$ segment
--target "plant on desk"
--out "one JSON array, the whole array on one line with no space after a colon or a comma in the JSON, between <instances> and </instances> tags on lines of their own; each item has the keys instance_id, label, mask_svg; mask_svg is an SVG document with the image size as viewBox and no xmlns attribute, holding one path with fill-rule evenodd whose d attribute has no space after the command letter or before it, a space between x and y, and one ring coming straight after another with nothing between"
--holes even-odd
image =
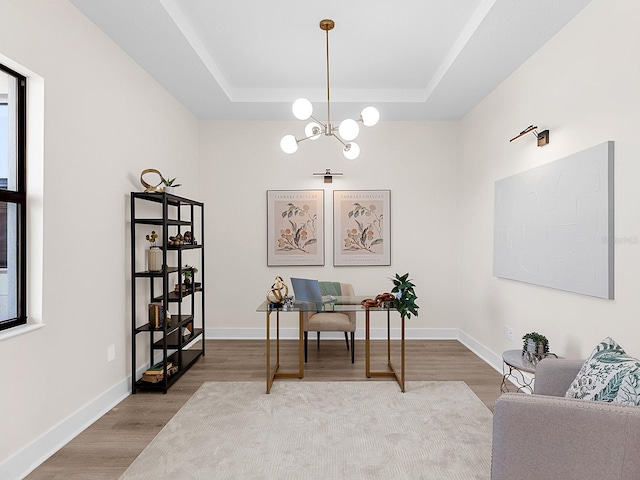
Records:
<instances>
[{"instance_id":1,"label":"plant on desk","mask_svg":"<svg viewBox=\"0 0 640 480\"><path fill-rule=\"evenodd\" d=\"M411 318L411 315L418 316L418 312L417 311L419 307L415 302L417 298L414 289L415 286L409 278L409 272L401 276L397 274L391 279L394 284L394 286L391 292L396 294L396 298L394 301L394 307L400 314L402 318Z\"/></svg>"}]
</instances>

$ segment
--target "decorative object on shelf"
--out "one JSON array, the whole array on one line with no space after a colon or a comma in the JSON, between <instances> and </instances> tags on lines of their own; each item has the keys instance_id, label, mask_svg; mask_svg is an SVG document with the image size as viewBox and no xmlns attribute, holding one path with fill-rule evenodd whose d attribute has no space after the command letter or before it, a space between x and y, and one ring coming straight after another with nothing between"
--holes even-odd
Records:
<instances>
[{"instance_id":1,"label":"decorative object on shelf","mask_svg":"<svg viewBox=\"0 0 640 480\"><path fill-rule=\"evenodd\" d=\"M322 135L333 137L343 145L343 155L348 159L352 160L358 157L360 153L360 146L353 141L359 134L359 122L368 127L376 125L379 120L379 112L375 107L369 106L363 109L358 120L348 119L342 121L338 127L331 123L329 68L329 31L335 27L335 21L328 19L320 20L319 28L325 32L326 40L326 52L327 122L323 123L312 115L313 107L310 101L304 98L299 98L293 103L292 110L295 117L300 120L306 120L310 118L314 120L306 125L304 138L298 139L293 135L285 135L280 142L281 149L288 154L296 153L300 142L308 139L315 140Z\"/></svg>"},{"instance_id":2,"label":"decorative object on shelf","mask_svg":"<svg viewBox=\"0 0 640 480\"><path fill-rule=\"evenodd\" d=\"M335 190L333 196L334 234L334 266L357 266L374 265L378 266L391 264L390 232L390 190L360 191L343 191Z\"/></svg>"},{"instance_id":3,"label":"decorative object on shelf","mask_svg":"<svg viewBox=\"0 0 640 480\"><path fill-rule=\"evenodd\" d=\"M278 307L282 306L285 301L285 299L288 295L289 288L280 276L276 276L274 283L268 291L266 295L266 299L272 306L276 306Z\"/></svg>"},{"instance_id":4,"label":"decorative object on shelf","mask_svg":"<svg viewBox=\"0 0 640 480\"><path fill-rule=\"evenodd\" d=\"M186 231L183 236L183 240L184 244L198 245L197 244L197 242L191 231Z\"/></svg>"},{"instance_id":5,"label":"decorative object on shelf","mask_svg":"<svg viewBox=\"0 0 640 480\"><path fill-rule=\"evenodd\" d=\"M547 337L537 332L531 332L526 334L522 337L523 341L522 355L525 359L534 364L536 364L540 359L549 354L549 343Z\"/></svg>"},{"instance_id":6,"label":"decorative object on shelf","mask_svg":"<svg viewBox=\"0 0 640 480\"><path fill-rule=\"evenodd\" d=\"M324 265L324 190L278 191L270 190L267 194L267 266L296 265Z\"/></svg>"},{"instance_id":7,"label":"decorative object on shelf","mask_svg":"<svg viewBox=\"0 0 640 480\"><path fill-rule=\"evenodd\" d=\"M150 242L150 247L147 253L147 267L148 271L153 272L157 272L162 271L163 258L163 254L161 249L156 245L156 241L159 235L154 231L152 231L151 234L146 235L146 240Z\"/></svg>"},{"instance_id":8,"label":"decorative object on shelf","mask_svg":"<svg viewBox=\"0 0 640 480\"><path fill-rule=\"evenodd\" d=\"M163 186L164 184L163 191L166 193L174 193L174 188L181 186L181 184L177 184L173 183L176 181L176 176L172 179L166 178L161 175L160 175Z\"/></svg>"},{"instance_id":9,"label":"decorative object on shelf","mask_svg":"<svg viewBox=\"0 0 640 480\"><path fill-rule=\"evenodd\" d=\"M175 187L181 186L181 184L175 184L176 179L175 177L172 179L166 178L156 169L146 169L141 172L140 179L141 184L145 188L144 193L155 192L160 192L173 193ZM144 178L145 175L150 175L154 174L158 176L158 181L155 185L147 182Z\"/></svg>"},{"instance_id":10,"label":"decorative object on shelf","mask_svg":"<svg viewBox=\"0 0 640 480\"><path fill-rule=\"evenodd\" d=\"M162 183L163 185L163 178L161 174L158 170L154 169L146 169L141 172L140 177L140 181L142 185L145 188L144 193L155 192L162 192L163 190ZM144 175L154 174L158 176L158 180L157 184L153 185L144 180Z\"/></svg>"},{"instance_id":11,"label":"decorative object on shelf","mask_svg":"<svg viewBox=\"0 0 640 480\"><path fill-rule=\"evenodd\" d=\"M165 322L167 319L167 312L163 305L156 303L152 303L148 305L149 313L149 322L150 328L155 329L160 329L164 328ZM170 322L166 322L169 324L166 326L170 326Z\"/></svg>"},{"instance_id":12,"label":"decorative object on shelf","mask_svg":"<svg viewBox=\"0 0 640 480\"><path fill-rule=\"evenodd\" d=\"M536 129L539 127L531 125L510 140L512 142L531 132L537 139L537 146L540 147L549 144L549 130L545 130L539 133Z\"/></svg>"},{"instance_id":13,"label":"decorative object on shelf","mask_svg":"<svg viewBox=\"0 0 640 480\"><path fill-rule=\"evenodd\" d=\"M183 267L181 274L184 276L184 284L189 285L191 284L194 276L194 274L198 272L198 268L187 264Z\"/></svg>"},{"instance_id":14,"label":"decorative object on shelf","mask_svg":"<svg viewBox=\"0 0 640 480\"><path fill-rule=\"evenodd\" d=\"M168 245L171 246L179 246L184 245L184 239L182 234L178 233L178 234L174 236L170 236L169 239Z\"/></svg>"},{"instance_id":15,"label":"decorative object on shelf","mask_svg":"<svg viewBox=\"0 0 640 480\"><path fill-rule=\"evenodd\" d=\"M411 318L412 314L418 317L418 312L419 306L414 302L418 298L416 295L414 289L415 286L409 278L409 272L401 276L397 274L391 279L394 285L392 292L396 294L394 302L394 306L403 318Z\"/></svg>"},{"instance_id":16,"label":"decorative object on shelf","mask_svg":"<svg viewBox=\"0 0 640 480\"><path fill-rule=\"evenodd\" d=\"M163 259L163 253L161 249L156 246L151 246L147 252L147 263L148 271L153 272L158 272L162 271Z\"/></svg>"}]
</instances>

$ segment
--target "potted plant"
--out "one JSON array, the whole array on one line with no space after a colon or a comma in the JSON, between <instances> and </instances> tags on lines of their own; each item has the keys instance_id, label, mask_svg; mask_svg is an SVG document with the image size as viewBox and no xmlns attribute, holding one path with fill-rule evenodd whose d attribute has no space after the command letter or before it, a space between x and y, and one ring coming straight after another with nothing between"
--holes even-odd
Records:
<instances>
[{"instance_id":1,"label":"potted plant","mask_svg":"<svg viewBox=\"0 0 640 480\"><path fill-rule=\"evenodd\" d=\"M181 272L184 277L184 282L183 282L187 289L191 289L192 281L194 288L198 288L200 284L193 281L194 277L194 274L198 272L198 268L190 265L186 264L183 268Z\"/></svg>"},{"instance_id":2,"label":"potted plant","mask_svg":"<svg viewBox=\"0 0 640 480\"><path fill-rule=\"evenodd\" d=\"M409 272L401 276L397 274L391 279L394 285L392 292L396 294L396 296L393 305L400 314L402 318L411 318L411 315L418 316L418 312L417 311L419 307L415 302L417 298L414 289L415 286L409 278Z\"/></svg>"},{"instance_id":3,"label":"potted plant","mask_svg":"<svg viewBox=\"0 0 640 480\"><path fill-rule=\"evenodd\" d=\"M537 332L531 332L526 334L522 337L523 341L523 345L522 352L523 356L530 358L543 356L549 352L549 343L547 337Z\"/></svg>"},{"instance_id":4,"label":"potted plant","mask_svg":"<svg viewBox=\"0 0 640 480\"><path fill-rule=\"evenodd\" d=\"M154 231L152 231L151 234L146 235L146 240L150 242L150 247L147 253L147 265L148 271L153 272L157 272L162 270L162 250L156 245L156 241L159 235Z\"/></svg>"},{"instance_id":5,"label":"potted plant","mask_svg":"<svg viewBox=\"0 0 640 480\"><path fill-rule=\"evenodd\" d=\"M175 183L177 176L172 179L166 178L161 175L160 176L161 180L163 185L164 185L164 192L167 193L172 193L174 192L174 188L177 187L181 186L181 184L175 184L174 181Z\"/></svg>"}]
</instances>

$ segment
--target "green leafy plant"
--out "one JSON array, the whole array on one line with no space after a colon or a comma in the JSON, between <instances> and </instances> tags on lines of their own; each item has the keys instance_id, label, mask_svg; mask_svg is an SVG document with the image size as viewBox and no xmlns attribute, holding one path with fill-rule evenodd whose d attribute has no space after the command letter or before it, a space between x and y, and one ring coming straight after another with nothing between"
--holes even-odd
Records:
<instances>
[{"instance_id":1,"label":"green leafy plant","mask_svg":"<svg viewBox=\"0 0 640 480\"><path fill-rule=\"evenodd\" d=\"M536 346L536 351L532 353L537 353L537 345L541 343L544 347L544 353L549 353L549 343L547 337L537 332L531 332L526 334L522 337L523 341L523 347L522 351L523 355L527 352L527 348L528 340L531 340Z\"/></svg>"},{"instance_id":2,"label":"green leafy plant","mask_svg":"<svg viewBox=\"0 0 640 480\"><path fill-rule=\"evenodd\" d=\"M417 311L419 307L415 302L417 298L414 289L415 286L409 278L409 273L402 275L396 274L395 278L391 278L394 285L392 292L396 294L396 298L394 301L394 306L403 318L411 318L411 315L418 316L418 312Z\"/></svg>"},{"instance_id":3,"label":"green leafy plant","mask_svg":"<svg viewBox=\"0 0 640 480\"><path fill-rule=\"evenodd\" d=\"M191 283L192 280L194 276L194 274L198 272L198 268L190 265L186 264L183 268L181 272L185 279L185 283Z\"/></svg>"},{"instance_id":4,"label":"green leafy plant","mask_svg":"<svg viewBox=\"0 0 640 480\"><path fill-rule=\"evenodd\" d=\"M182 185L180 184L174 184L175 180L176 182L177 177L175 177L172 179L166 178L161 175L160 176L161 180L163 184L167 187L178 187Z\"/></svg>"}]
</instances>

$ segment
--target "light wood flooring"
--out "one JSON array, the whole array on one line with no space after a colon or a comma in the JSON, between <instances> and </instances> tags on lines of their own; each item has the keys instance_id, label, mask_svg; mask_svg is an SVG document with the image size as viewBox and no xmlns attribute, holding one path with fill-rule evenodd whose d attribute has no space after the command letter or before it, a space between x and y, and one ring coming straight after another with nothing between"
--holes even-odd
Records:
<instances>
[{"instance_id":1,"label":"light wood flooring","mask_svg":"<svg viewBox=\"0 0 640 480\"><path fill-rule=\"evenodd\" d=\"M265 383L265 355L264 340L207 340L205 355L171 387L167 394L141 392L129 396L51 457L28 476L27 480L88 480L117 479L204 381L253 381ZM406 342L406 381L464 381L490 410L500 394L502 376L456 340L412 340ZM366 379L365 374L364 341L356 341L355 364L351 364L345 341L322 340L320 351L316 349L315 334L311 333L309 341L309 357L305 369L304 379L282 380L275 381L395 381L391 378ZM297 341L281 341L281 370L297 369ZM372 341L372 369L383 369L386 352L385 341Z\"/></svg>"}]
</instances>

